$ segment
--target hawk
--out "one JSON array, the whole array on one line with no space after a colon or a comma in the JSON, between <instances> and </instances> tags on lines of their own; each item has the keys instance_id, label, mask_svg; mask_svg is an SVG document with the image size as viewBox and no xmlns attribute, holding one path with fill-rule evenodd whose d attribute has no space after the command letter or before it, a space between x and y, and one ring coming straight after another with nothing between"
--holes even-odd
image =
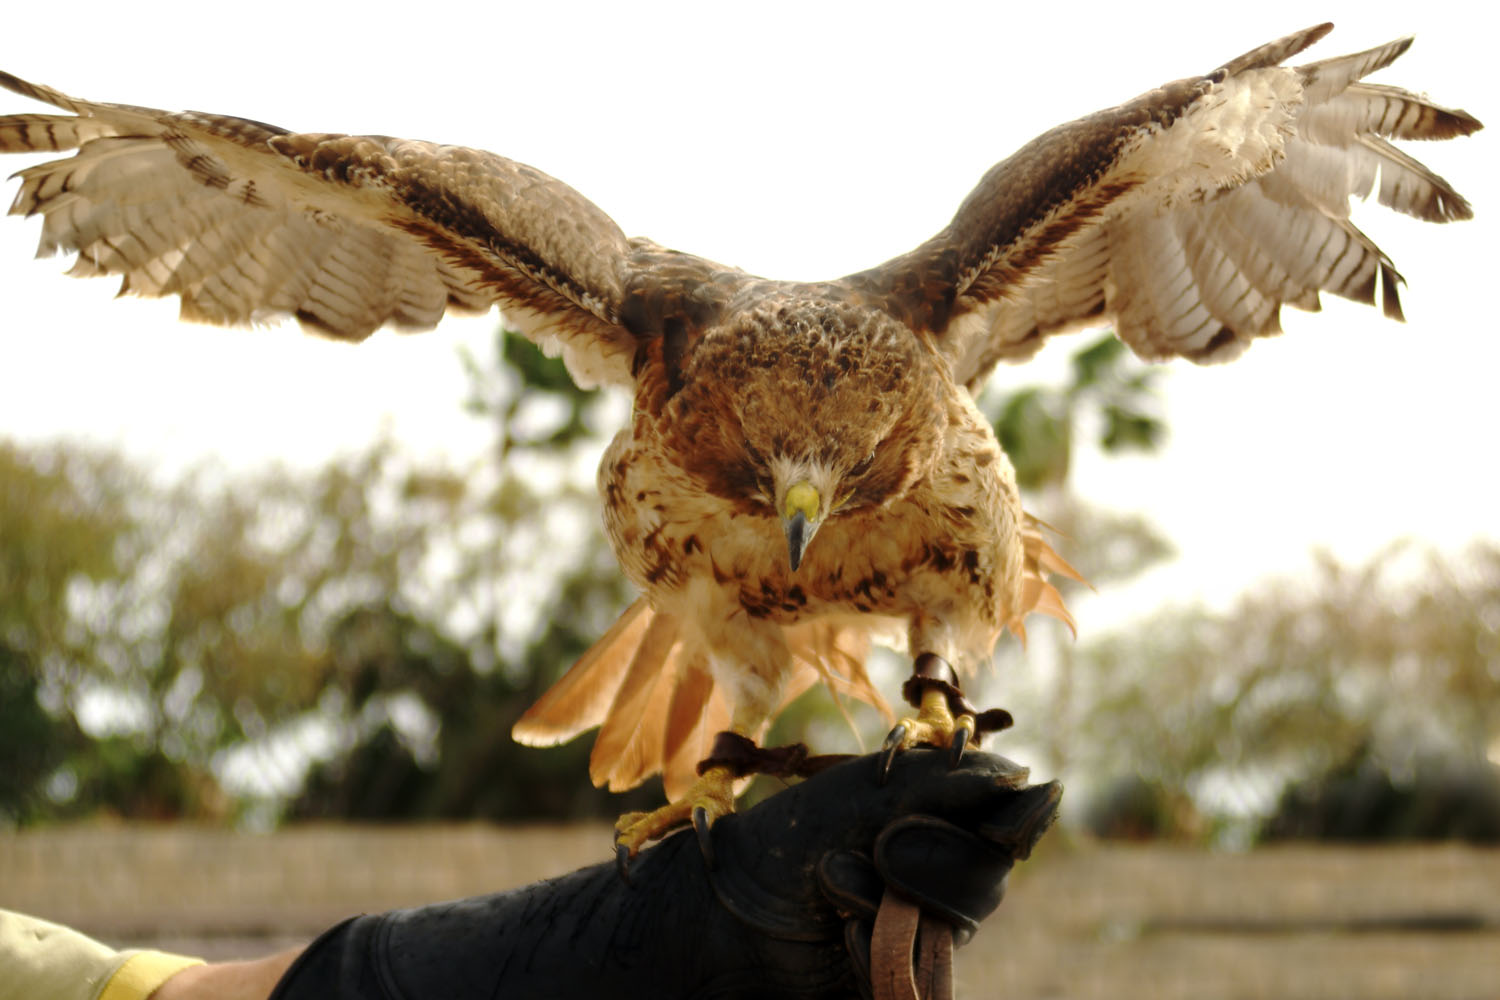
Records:
<instances>
[{"instance_id":1,"label":"hawk","mask_svg":"<svg viewBox=\"0 0 1500 1000\"><path fill-rule=\"evenodd\" d=\"M871 635L892 625L904 632L914 671L902 692L917 711L896 725L887 750L925 743L962 747L1009 717L973 709L959 679L987 659L1004 629L1021 635L1029 612L1069 617L1051 577L1076 575L1022 510L1012 469L972 397L998 363L1028 360L1051 336L1104 323L1145 360L1227 361L1278 329L1282 305L1315 311L1325 290L1402 317L1393 262L1348 219L1351 195L1436 223L1471 217L1464 198L1390 140L1455 138L1482 127L1474 117L1365 77L1401 56L1411 39L1296 67L1282 65L1331 30L1326 23L1261 46L1204 75L1183 79L1045 133L990 170L939 233L910 252L865 271L824 282L772 281L632 237L573 189L533 168L483 151L375 136L295 133L248 119L81 101L4 74L0 86L67 112L0 117L0 152L78 151L23 171L12 213L44 216L40 253L76 252L75 275L121 275L124 292L180 298L183 318L220 325L292 318L315 333L357 342L381 327L431 329L447 311L502 310L508 323L562 359L580 385L624 385L634 396L633 416L606 451L598 475L608 536L625 572L645 593L514 728L523 743L557 743L598 725L591 778L618 790L662 771L670 804L620 820L616 844L625 855L689 817L703 825L733 808L735 781L752 770L796 770L805 752L755 746L778 708L818 680L886 708L862 666Z\"/></svg>"}]
</instances>

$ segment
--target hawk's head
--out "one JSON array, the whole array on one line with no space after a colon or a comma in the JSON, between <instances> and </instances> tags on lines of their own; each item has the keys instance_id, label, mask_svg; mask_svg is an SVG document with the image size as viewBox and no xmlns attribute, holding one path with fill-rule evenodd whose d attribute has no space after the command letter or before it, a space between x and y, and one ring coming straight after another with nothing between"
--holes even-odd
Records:
<instances>
[{"instance_id":1,"label":"hawk's head","mask_svg":"<svg viewBox=\"0 0 1500 1000\"><path fill-rule=\"evenodd\" d=\"M749 510L779 518L785 533L791 567L796 569L815 533L826 520L857 510L886 505L902 497L931 469L947 419L941 393L941 375L911 331L883 312L819 300L793 300L766 304L740 315L698 343L683 374L683 388L670 406L673 447L681 464L710 491Z\"/></svg>"}]
</instances>

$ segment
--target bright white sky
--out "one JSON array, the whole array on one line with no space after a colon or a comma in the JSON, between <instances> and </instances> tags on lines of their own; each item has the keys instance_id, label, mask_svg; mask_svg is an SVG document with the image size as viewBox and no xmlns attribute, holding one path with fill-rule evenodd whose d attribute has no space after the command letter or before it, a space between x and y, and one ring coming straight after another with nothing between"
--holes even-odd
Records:
<instances>
[{"instance_id":1,"label":"bright white sky","mask_svg":"<svg viewBox=\"0 0 1500 1000\"><path fill-rule=\"evenodd\" d=\"M1416 32L1415 48L1379 77L1491 119L1500 115L1488 41L1468 3L1238 3L1214 26L1203 4L868 4L484 4L459 17L442 4L357 16L349 6L303 3L226 8L206 23L203 4L70 4L65 18L30 4L6 13L7 70L85 98L239 114L300 130L380 133L482 147L536 165L576 186L632 233L772 277L818 279L852 272L907 250L939 229L987 167L1042 130L1177 77L1207 70L1250 47L1326 17L1340 26L1309 58L1336 55ZM1479 221L1440 227L1407 221L1373 205L1356 218L1406 274L1406 326L1332 299L1320 316L1286 315L1287 335L1223 369L1176 366L1167 382L1172 444L1158 459L1083 463L1078 486L1095 502L1147 512L1175 538L1183 557L1134 587L1103 594L1084 611L1084 633L1157 603L1224 598L1261 575L1303 568L1312 545L1358 560L1403 535L1455 549L1476 536L1497 537L1495 441L1500 342L1491 310L1497 189L1493 132L1478 137L1415 150L1476 204ZM173 303L113 302L114 282L64 279L60 261L30 262L39 223L0 219L0 434L29 441L65 436L119 445L169 473L210 455L238 468L277 458L307 468L368 443L384 426L413 450L464 458L486 443L488 430L463 415L459 344L487 353L494 319L450 323L420 338L383 333L359 348L310 340L294 328L231 332L176 323ZM1072 345L1059 344L1038 363L1053 370ZM6 94L0 111L37 110Z\"/></svg>"}]
</instances>

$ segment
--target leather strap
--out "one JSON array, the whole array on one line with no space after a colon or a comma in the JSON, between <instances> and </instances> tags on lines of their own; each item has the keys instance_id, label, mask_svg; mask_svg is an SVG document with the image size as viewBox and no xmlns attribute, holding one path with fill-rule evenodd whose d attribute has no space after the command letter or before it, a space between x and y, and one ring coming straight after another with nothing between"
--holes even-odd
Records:
<instances>
[{"instance_id":1,"label":"leather strap","mask_svg":"<svg viewBox=\"0 0 1500 1000\"><path fill-rule=\"evenodd\" d=\"M697 772L700 776L713 767L725 767L736 779L758 774L765 774L780 778L809 777L833 765L851 759L849 754L810 755L805 744L798 743L780 747L762 748L746 737L731 731L722 731L717 734L709 756L697 764Z\"/></svg>"},{"instance_id":2,"label":"leather strap","mask_svg":"<svg viewBox=\"0 0 1500 1000\"><path fill-rule=\"evenodd\" d=\"M873 1000L953 1000L952 958L953 930L943 921L923 913L920 908L886 888L876 917L871 944L871 981Z\"/></svg>"}]
</instances>

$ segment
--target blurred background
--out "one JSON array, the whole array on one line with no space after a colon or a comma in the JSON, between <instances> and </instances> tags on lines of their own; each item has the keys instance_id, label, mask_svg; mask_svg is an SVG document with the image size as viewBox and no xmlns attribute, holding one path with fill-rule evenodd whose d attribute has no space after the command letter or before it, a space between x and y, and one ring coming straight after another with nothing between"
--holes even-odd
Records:
<instances>
[{"instance_id":1,"label":"blurred background","mask_svg":"<svg viewBox=\"0 0 1500 1000\"><path fill-rule=\"evenodd\" d=\"M489 318L451 323L425 339L380 335L359 350L301 339L294 330L210 331L173 324L173 304L111 303L109 282L63 283L56 261L26 266L35 223L0 226L6 318L0 351L0 904L75 923L118 943L153 942L219 955L306 938L346 913L486 891L604 859L613 816L661 801L656 782L621 797L588 787L589 737L548 751L515 746L509 726L631 600L600 530L593 468L630 404L618 395L579 393L556 364ZM1081 633L1036 620L1027 650L1005 640L975 700L1009 707L1019 722L993 748L1068 786L1063 825L1015 879L1011 899L962 961L971 990L1002 983L1010 995L1149 996L1480 996L1500 953L1500 540L1494 520L1494 321L1474 308L1496 189L1484 134L1418 152L1477 204L1481 220L1444 228L1357 214L1408 276L1405 328L1336 301L1224 370L1143 366L1101 332L1054 343L1033 366L1000 372L981 401L1018 469L1029 508L1058 529L1053 543L1097 588L1065 590ZM334 71L313 93L251 84L261 53L294 41L263 24L229 57L197 45L193 21L164 17L151 44L174 57L120 66L108 44L142 32L100 9L82 59L42 58L7 69L90 98L230 111L298 128L373 131L467 142L540 164L591 195L629 231L780 278L847 273L903 251L938 228L986 166L1044 127L1226 58L1317 17L1344 15L1317 58L1421 30L1420 44L1381 77L1486 117L1496 93L1455 6L1434 5L1421 24L1362 4L1312 12L1274 3L1229 25L1152 30L1116 12L1070 43L1067 74L990 24L1002 14L990 5L941 5L919 20L904 8L814 11L772 5L740 19L663 6L574 17L503 9L480 18L509 80L547 81L551 115L523 87L506 89L498 124L473 122L492 74L448 65L435 45L357 94ZM835 752L877 746L885 721L815 691L786 712L772 736ZM706 82L681 89L632 73L638 99L694 125L688 140L646 136L623 113L593 118L600 88L636 65ZM380 32L299 12L301 38L340 41L331 66L390 44ZM984 129L934 106L940 86L996 104ZM884 133L917 116L939 123L941 156ZM572 31L586 72L559 75L544 40ZM1050 38L1063 29L1043 11L1012 12L1009 31ZM887 656L874 675L894 695L907 665ZM770 123L784 136L769 154L743 151ZM995 95L992 81L1046 83ZM882 134L876 157L856 144Z\"/></svg>"},{"instance_id":2,"label":"blurred background","mask_svg":"<svg viewBox=\"0 0 1500 1000\"><path fill-rule=\"evenodd\" d=\"M0 446L0 824L0 904L82 927L109 940L228 958L302 942L342 916L500 889L605 859L614 815L660 802L659 781L618 796L588 786L589 737L545 751L511 743L510 724L630 600L599 529L590 473L615 401L576 391L561 368L518 336L499 332L489 357L467 357L470 413L493 432L493 445L466 468L425 461L386 439L319 470L227 475L201 470L165 485L119 453L71 443ZM970 995L1118 997L1121 980L1148 996L1348 996L1478 996L1492 984L1500 933L1500 776L1494 757L1500 722L1500 545L1485 538L1454 554L1400 542L1356 566L1322 554L1304 574L1252 582L1229 606L1176 605L1076 641L1061 627L1037 622L1027 651L1005 647L979 701L1002 697L1019 722L994 748L1066 783L1064 822L1014 877L1010 899L959 962ZM1102 594L1172 554L1169 539L1146 515L1108 509L1071 491L1068 472L1078 451L1151 453L1171 430L1160 416L1161 377L1104 335L1074 348L1066 384L1012 388L984 399L1038 510ZM770 741L807 739L819 751L877 746L886 723L862 705L840 707L821 689L792 705ZM874 671L878 687L894 693L908 664L887 653ZM761 778L748 799L774 793L777 783Z\"/></svg>"},{"instance_id":3,"label":"blurred background","mask_svg":"<svg viewBox=\"0 0 1500 1000\"><path fill-rule=\"evenodd\" d=\"M616 797L587 786L588 737L551 750L512 744L509 726L633 598L602 535L591 474L620 400L576 390L559 363L502 330L487 357L467 356L469 413L493 433L493 444L465 467L428 460L387 439L320 469L231 474L200 469L165 484L121 453L77 443L0 443L0 733L0 819L13 828L84 819L203 820L254 830L300 820L564 820L605 817L658 799L659 786ZM1004 701L1020 721L998 748L1070 786L1068 822L1102 837L1162 837L1235 848L1286 838L1500 840L1500 635L1500 543L1480 537L1453 554L1400 540L1358 565L1319 553L1305 573L1256 581L1225 608L1184 602L1076 639L1052 621L1032 622L1029 649L1007 639L978 685L980 701ZM1147 513L1113 510L1069 488L1076 452L1151 454L1171 431L1161 412L1161 371L1138 363L1108 334L1072 345L1065 384L996 388L983 398L1035 512L1056 528L1055 543L1099 591L1071 586L1079 610L1174 554L1169 535ZM770 738L841 749L876 745L888 724L864 705L840 706L821 688L793 705ZM894 693L909 665L882 650L876 676Z\"/></svg>"}]
</instances>

